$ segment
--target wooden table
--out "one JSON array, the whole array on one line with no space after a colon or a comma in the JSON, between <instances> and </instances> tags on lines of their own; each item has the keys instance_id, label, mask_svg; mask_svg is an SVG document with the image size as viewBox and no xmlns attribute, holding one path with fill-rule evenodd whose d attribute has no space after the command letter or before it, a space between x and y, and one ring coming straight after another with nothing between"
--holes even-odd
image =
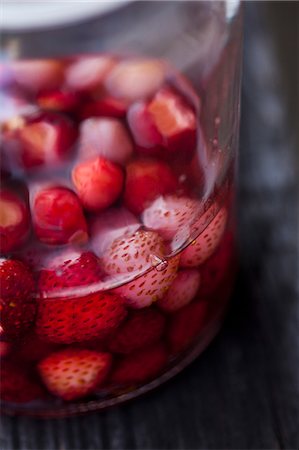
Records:
<instances>
[{"instance_id":1,"label":"wooden table","mask_svg":"<svg viewBox=\"0 0 299 450\"><path fill-rule=\"evenodd\" d=\"M240 155L239 212L241 252L241 266L239 279L229 315L220 334L200 358L181 374L152 394L126 405L101 413L95 413L83 417L60 420L35 420L28 418L2 418L1 449L8 450L151 449L299 449L299 350L298 191L299 168L298 111L298 46L299 2L249 3L245 4L245 51Z\"/></svg>"}]
</instances>

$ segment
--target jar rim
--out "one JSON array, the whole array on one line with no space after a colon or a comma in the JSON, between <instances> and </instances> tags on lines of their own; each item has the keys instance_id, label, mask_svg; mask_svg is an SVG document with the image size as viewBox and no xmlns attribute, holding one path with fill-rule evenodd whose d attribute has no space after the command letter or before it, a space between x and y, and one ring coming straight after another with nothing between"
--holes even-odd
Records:
<instances>
[{"instance_id":1,"label":"jar rim","mask_svg":"<svg viewBox=\"0 0 299 450\"><path fill-rule=\"evenodd\" d=\"M84 1L76 0L49 0L33 0L29 1L25 0L4 0L1 5L0 24L0 28L5 31L28 31L71 24L83 20L92 18L96 14L103 14L111 11L119 7L127 4L130 0L103 0L99 1L95 0Z\"/></svg>"}]
</instances>

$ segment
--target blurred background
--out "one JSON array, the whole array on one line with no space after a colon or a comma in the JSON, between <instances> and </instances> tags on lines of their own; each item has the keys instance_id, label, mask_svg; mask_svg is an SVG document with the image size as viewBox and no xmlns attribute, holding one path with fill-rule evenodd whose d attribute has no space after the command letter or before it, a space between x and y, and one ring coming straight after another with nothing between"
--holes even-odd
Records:
<instances>
[{"instance_id":1,"label":"blurred background","mask_svg":"<svg viewBox=\"0 0 299 450\"><path fill-rule=\"evenodd\" d=\"M199 359L173 380L147 396L131 403L102 413L61 420L37 420L26 418L2 418L1 448L6 450L53 449L190 449L197 448L240 449L299 448L299 225L298 197L299 183L299 76L299 2L244 2L245 21L241 134L240 146L238 211L240 251L240 273L230 311L221 333Z\"/></svg>"}]
</instances>

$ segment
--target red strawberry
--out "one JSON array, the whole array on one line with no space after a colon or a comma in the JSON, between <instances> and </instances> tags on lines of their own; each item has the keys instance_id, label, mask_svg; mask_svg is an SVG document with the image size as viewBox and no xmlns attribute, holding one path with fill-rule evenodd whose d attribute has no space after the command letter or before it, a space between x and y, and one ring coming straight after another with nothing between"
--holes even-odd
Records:
<instances>
[{"instance_id":1,"label":"red strawberry","mask_svg":"<svg viewBox=\"0 0 299 450\"><path fill-rule=\"evenodd\" d=\"M106 118L91 118L82 122L80 126L80 134L79 157L82 160L88 159L97 156L101 156L112 162L123 164L129 159L133 151L133 146L129 135L125 127L119 120Z\"/></svg>"},{"instance_id":2,"label":"red strawberry","mask_svg":"<svg viewBox=\"0 0 299 450\"><path fill-rule=\"evenodd\" d=\"M52 245L54 244L79 243L84 243L88 238L86 221L78 198L75 193L68 189L63 187L51 187L43 189L34 194L32 191L32 203L31 207L34 230L36 235L41 242Z\"/></svg>"},{"instance_id":3,"label":"red strawberry","mask_svg":"<svg viewBox=\"0 0 299 450\"><path fill-rule=\"evenodd\" d=\"M79 114L81 119L86 119L92 117L104 117L121 118L125 117L127 109L127 105L124 101L108 96L106 96L101 98L84 104L81 109Z\"/></svg>"},{"instance_id":4,"label":"red strawberry","mask_svg":"<svg viewBox=\"0 0 299 450\"><path fill-rule=\"evenodd\" d=\"M175 237L175 241L177 242L177 249L179 246L178 240L180 236L183 244L190 235L191 226L201 209L201 204L196 200L186 197L169 196L158 197L149 207L145 209L142 215L142 220L145 226L158 232L165 240L170 240Z\"/></svg>"},{"instance_id":5,"label":"red strawberry","mask_svg":"<svg viewBox=\"0 0 299 450\"><path fill-rule=\"evenodd\" d=\"M228 213L226 208L223 207L201 233L197 237L181 254L180 265L183 267L194 267L198 266L208 259L214 252L219 244L224 232L226 226ZM194 229L201 229L204 222L206 221L205 217L209 218L210 212L209 209L194 225Z\"/></svg>"},{"instance_id":6,"label":"red strawberry","mask_svg":"<svg viewBox=\"0 0 299 450\"><path fill-rule=\"evenodd\" d=\"M167 362L167 353L164 347L160 344L145 350L141 350L123 358L119 361L111 377L111 382L122 385L132 384L136 384L148 381L158 375L164 368Z\"/></svg>"},{"instance_id":7,"label":"red strawberry","mask_svg":"<svg viewBox=\"0 0 299 450\"><path fill-rule=\"evenodd\" d=\"M124 208L111 208L97 216L91 223L91 245L96 254L102 256L110 244L116 239L124 235L132 234L139 229L141 225L133 214Z\"/></svg>"},{"instance_id":8,"label":"red strawberry","mask_svg":"<svg viewBox=\"0 0 299 450\"><path fill-rule=\"evenodd\" d=\"M198 291L200 284L201 277L199 271L192 269L194 270L180 270L177 274L175 279L164 297L158 301L158 306L163 310L167 312L173 312L178 310L192 301Z\"/></svg>"},{"instance_id":9,"label":"red strawberry","mask_svg":"<svg viewBox=\"0 0 299 450\"><path fill-rule=\"evenodd\" d=\"M107 335L115 330L120 324L126 315L126 312L120 297L114 294L100 292L90 294L83 297L51 298L40 300L38 307L38 312L36 324L36 332L41 338L50 342L59 343L69 343L86 341Z\"/></svg>"},{"instance_id":10,"label":"red strawberry","mask_svg":"<svg viewBox=\"0 0 299 450\"><path fill-rule=\"evenodd\" d=\"M74 168L72 172L72 180L82 204L85 208L91 211L99 211L112 205L120 195L123 187L124 175L121 167L99 156L91 159L85 162L78 163Z\"/></svg>"},{"instance_id":11,"label":"red strawberry","mask_svg":"<svg viewBox=\"0 0 299 450\"><path fill-rule=\"evenodd\" d=\"M72 90L88 92L96 90L100 87L104 80L115 64L115 61L110 56L87 56L76 59L66 70L66 86Z\"/></svg>"},{"instance_id":12,"label":"red strawberry","mask_svg":"<svg viewBox=\"0 0 299 450\"><path fill-rule=\"evenodd\" d=\"M159 196L175 192L178 186L178 182L175 175L167 164L161 161L157 161L152 159L139 159L128 164L126 170L126 180L124 196L124 202L127 208L135 214L140 214L153 200Z\"/></svg>"},{"instance_id":13,"label":"red strawberry","mask_svg":"<svg viewBox=\"0 0 299 450\"><path fill-rule=\"evenodd\" d=\"M8 361L6 361L1 364L1 379L0 388L1 398L3 401L17 403L26 403L41 398L44 394L35 373L33 373L19 363Z\"/></svg>"},{"instance_id":14,"label":"red strawberry","mask_svg":"<svg viewBox=\"0 0 299 450\"><path fill-rule=\"evenodd\" d=\"M18 135L21 147L23 165L28 169L44 165L47 166L55 167L66 159L72 150L77 136L77 132L72 122L65 116L52 112L48 112L35 115L28 119L24 127L21 128Z\"/></svg>"},{"instance_id":15,"label":"red strawberry","mask_svg":"<svg viewBox=\"0 0 299 450\"><path fill-rule=\"evenodd\" d=\"M38 369L44 383L51 393L67 401L77 399L85 396L93 392L105 379L110 369L111 363L111 355L107 353L101 353L83 349L73 349L69 348L52 354L47 357L38 364Z\"/></svg>"},{"instance_id":16,"label":"red strawberry","mask_svg":"<svg viewBox=\"0 0 299 450\"><path fill-rule=\"evenodd\" d=\"M40 272L39 281L38 283L40 292L53 296L55 296L55 291L62 291L63 288L87 285L90 285L101 280L103 273L98 259L91 251L83 251L72 249L65 249L57 255L48 257L44 263L44 267Z\"/></svg>"},{"instance_id":17,"label":"red strawberry","mask_svg":"<svg viewBox=\"0 0 299 450\"><path fill-rule=\"evenodd\" d=\"M179 257L177 256L166 261L163 257L165 250L161 237L155 232L140 230L131 235L121 237L114 240L103 256L102 259L104 269L109 275L119 276L122 281L138 276L138 277L116 289L116 292L124 297L127 304L134 308L143 308L162 297L167 291L175 277L179 261Z\"/></svg>"},{"instance_id":18,"label":"red strawberry","mask_svg":"<svg viewBox=\"0 0 299 450\"><path fill-rule=\"evenodd\" d=\"M127 354L158 342L163 332L165 323L165 318L157 310L150 309L140 311L131 313L130 317L127 320L116 332L112 338L109 347L112 352Z\"/></svg>"},{"instance_id":19,"label":"red strawberry","mask_svg":"<svg viewBox=\"0 0 299 450\"><path fill-rule=\"evenodd\" d=\"M194 150L196 145L196 131L197 125L195 112L193 110L180 94L169 88L161 88L155 95L149 104L147 109L156 128L163 140L164 147L173 152L177 151L190 152Z\"/></svg>"},{"instance_id":20,"label":"red strawberry","mask_svg":"<svg viewBox=\"0 0 299 450\"><path fill-rule=\"evenodd\" d=\"M59 87L63 80L63 65L59 60L43 59L38 59L34 60L25 60L13 62L10 67L14 79L18 84L20 86L31 92L37 92L43 89L50 89Z\"/></svg>"},{"instance_id":21,"label":"red strawberry","mask_svg":"<svg viewBox=\"0 0 299 450\"><path fill-rule=\"evenodd\" d=\"M18 195L7 189L3 188L0 192L0 253L6 253L19 248L24 242L29 235L30 225L30 215L27 203Z\"/></svg>"},{"instance_id":22,"label":"red strawberry","mask_svg":"<svg viewBox=\"0 0 299 450\"><path fill-rule=\"evenodd\" d=\"M129 60L123 61L116 65L107 78L105 84L108 91L115 97L131 101L142 99L151 95L160 87L164 80L166 72L166 65L159 60L133 59Z\"/></svg>"},{"instance_id":23,"label":"red strawberry","mask_svg":"<svg viewBox=\"0 0 299 450\"><path fill-rule=\"evenodd\" d=\"M144 102L137 102L130 107L128 111L127 119L136 144L140 147L144 149L150 150L158 148L163 144L163 139L161 135L156 128L153 120L147 109L147 104Z\"/></svg>"},{"instance_id":24,"label":"red strawberry","mask_svg":"<svg viewBox=\"0 0 299 450\"><path fill-rule=\"evenodd\" d=\"M210 258L201 266L200 271L202 280L200 289L199 294L204 297L208 297L212 295L218 288L223 279L227 276L227 273L230 268L230 265L233 258L234 246L233 237L231 233L226 233L221 242L218 248Z\"/></svg>"},{"instance_id":25,"label":"red strawberry","mask_svg":"<svg viewBox=\"0 0 299 450\"><path fill-rule=\"evenodd\" d=\"M191 345L195 339L199 336L204 326L207 313L208 305L208 301L202 301L189 304L179 310L172 316L172 320L168 332L168 338L172 351L175 353L181 352Z\"/></svg>"},{"instance_id":26,"label":"red strawberry","mask_svg":"<svg viewBox=\"0 0 299 450\"><path fill-rule=\"evenodd\" d=\"M59 89L55 90L49 90L43 91L39 93L36 100L38 105L44 110L51 111L65 112L69 112L75 110L80 102L80 98L77 93L71 92L66 90Z\"/></svg>"},{"instance_id":27,"label":"red strawberry","mask_svg":"<svg viewBox=\"0 0 299 450\"><path fill-rule=\"evenodd\" d=\"M6 339L10 340L17 337L32 325L35 317L36 307L36 302L33 297L34 289L34 281L30 270L22 262L15 260L2 258L0 261L0 303L1 319L0 334Z\"/></svg>"}]
</instances>

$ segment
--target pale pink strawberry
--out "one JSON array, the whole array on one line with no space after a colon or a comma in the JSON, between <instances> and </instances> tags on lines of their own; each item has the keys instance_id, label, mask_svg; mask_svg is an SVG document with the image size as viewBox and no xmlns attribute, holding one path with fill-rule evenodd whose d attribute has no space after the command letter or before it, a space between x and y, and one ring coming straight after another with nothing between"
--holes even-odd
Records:
<instances>
[{"instance_id":1,"label":"pale pink strawberry","mask_svg":"<svg viewBox=\"0 0 299 450\"><path fill-rule=\"evenodd\" d=\"M181 254L180 265L182 267L197 267L203 263L213 254L220 242L226 227L228 214L226 208L222 207L215 217L210 222L204 230L192 241L190 245L183 250ZM209 210L194 224L194 229L201 228L202 224L205 220L204 216L209 216Z\"/></svg>"},{"instance_id":2,"label":"pale pink strawberry","mask_svg":"<svg viewBox=\"0 0 299 450\"><path fill-rule=\"evenodd\" d=\"M65 400L72 400L86 396L96 389L105 379L110 369L112 359L110 354L97 352L83 349L75 349L69 348L49 355L38 364L38 369L43 382L51 393Z\"/></svg>"},{"instance_id":3,"label":"pale pink strawberry","mask_svg":"<svg viewBox=\"0 0 299 450\"><path fill-rule=\"evenodd\" d=\"M163 310L167 312L173 312L178 310L192 301L197 293L200 286L201 277L199 271L194 269L190 269L188 270L180 270L177 274L175 279L164 297L158 301L158 306Z\"/></svg>"},{"instance_id":4,"label":"pale pink strawberry","mask_svg":"<svg viewBox=\"0 0 299 450\"><path fill-rule=\"evenodd\" d=\"M142 215L142 221L147 228L157 231L164 239L169 240L175 237L178 233L182 234L183 232L188 237L190 227L199 213L201 206L199 202L193 199L186 197L180 197L168 195L169 196L159 196L149 207L145 209Z\"/></svg>"},{"instance_id":5,"label":"pale pink strawberry","mask_svg":"<svg viewBox=\"0 0 299 450\"><path fill-rule=\"evenodd\" d=\"M111 275L120 277L124 281L126 275L126 279L138 276L138 277L116 289L116 292L124 297L128 305L134 308L142 308L163 297L170 286L175 277L179 261L179 257L174 257L167 261L164 259L165 249L162 238L156 232L140 230L129 236L123 236L113 241L104 254L102 258L104 270Z\"/></svg>"},{"instance_id":6,"label":"pale pink strawberry","mask_svg":"<svg viewBox=\"0 0 299 450\"><path fill-rule=\"evenodd\" d=\"M66 83L67 87L73 90L80 91L92 91L100 87L108 73L112 69L115 64L115 62L112 57L106 56L88 56L86 57L80 58L75 61L70 65L66 71Z\"/></svg>"},{"instance_id":7,"label":"pale pink strawberry","mask_svg":"<svg viewBox=\"0 0 299 450\"><path fill-rule=\"evenodd\" d=\"M35 60L25 60L13 62L10 67L11 72L14 79L18 84L20 86L31 92L37 92L43 89L50 89L59 87L63 80L63 65L59 60L45 59L37 59Z\"/></svg>"},{"instance_id":8,"label":"pale pink strawberry","mask_svg":"<svg viewBox=\"0 0 299 450\"><path fill-rule=\"evenodd\" d=\"M82 122L80 126L79 159L84 160L97 156L101 156L115 163L124 164L130 157L133 151L133 145L130 137L124 125L119 120L111 118L90 118Z\"/></svg>"},{"instance_id":9,"label":"pale pink strawberry","mask_svg":"<svg viewBox=\"0 0 299 450\"><path fill-rule=\"evenodd\" d=\"M116 239L124 235L130 235L139 229L141 225L135 216L123 207L121 208L111 208L97 216L91 223L90 229L91 231L91 244L94 251L97 255L101 256L112 242Z\"/></svg>"},{"instance_id":10,"label":"pale pink strawberry","mask_svg":"<svg viewBox=\"0 0 299 450\"><path fill-rule=\"evenodd\" d=\"M117 98L133 101L145 98L151 95L160 87L164 80L166 72L166 68L165 64L158 60L142 59L133 59L131 60L123 61L116 65L110 73L106 80L105 85L108 91Z\"/></svg>"}]
</instances>

